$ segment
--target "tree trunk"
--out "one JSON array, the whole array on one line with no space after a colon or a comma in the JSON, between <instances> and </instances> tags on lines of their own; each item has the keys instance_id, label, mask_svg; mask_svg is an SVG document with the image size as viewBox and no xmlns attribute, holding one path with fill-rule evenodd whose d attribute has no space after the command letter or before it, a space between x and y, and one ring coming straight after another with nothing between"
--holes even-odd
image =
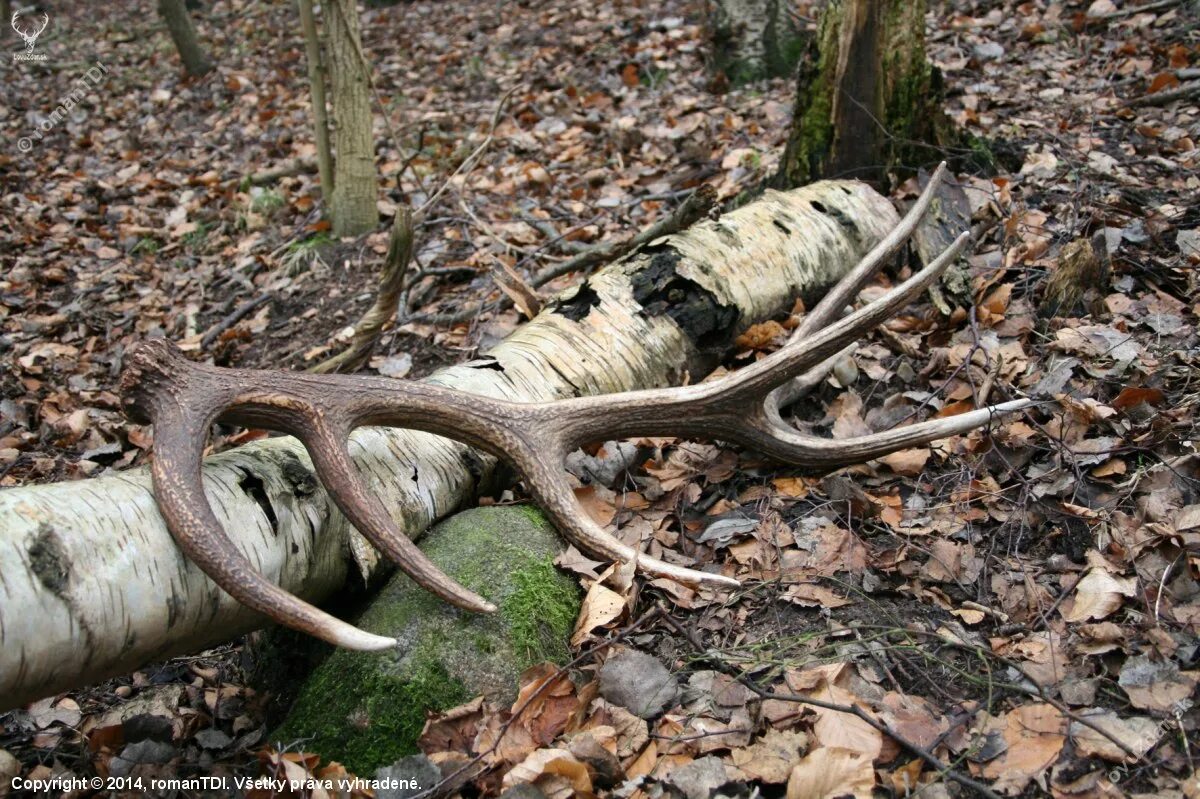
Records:
<instances>
[{"instance_id":1,"label":"tree trunk","mask_svg":"<svg viewBox=\"0 0 1200 799\"><path fill-rule=\"evenodd\" d=\"M927 63L924 42L925 0L830 0L821 18L820 29L801 62L793 122L776 185L785 189L825 177L852 177L883 184L891 168L915 166L940 159L940 154L932 146L949 144L951 127L940 108L941 95L940 74Z\"/></svg>"},{"instance_id":2,"label":"tree trunk","mask_svg":"<svg viewBox=\"0 0 1200 799\"><path fill-rule=\"evenodd\" d=\"M530 401L666 386L703 377L744 328L790 310L797 294L811 298L839 278L898 221L891 204L861 183L827 182L786 193L772 192L717 221L704 221L681 233L660 239L604 269L546 305L542 312L479 360L446 368L428 378L430 382L492 397ZM148 661L202 648L261 626L263 619L234 602L179 553L154 505L148 472L145 468L85 481L0 491L0 709L129 670ZM377 570L377 555L349 526L322 489L302 446L290 436L263 440L204 460L206 493L228 533L266 576L314 603L338 591L352 570L348 549L363 575ZM367 427L352 435L351 451L361 475L411 536L471 500L496 476L495 461L457 443L427 433Z\"/></svg>"},{"instance_id":3,"label":"tree trunk","mask_svg":"<svg viewBox=\"0 0 1200 799\"><path fill-rule=\"evenodd\" d=\"M328 204L332 195L334 183L332 159L330 146L325 87L325 69L320 42L313 11L312 0L298 0L298 9L305 41L306 55L315 133L315 141L322 198Z\"/></svg>"},{"instance_id":4,"label":"tree trunk","mask_svg":"<svg viewBox=\"0 0 1200 799\"><path fill-rule=\"evenodd\" d=\"M332 83L332 100L335 123L334 133L336 153L330 209L334 234L340 236L356 236L375 229L379 220L376 204L378 184L375 166L368 76L360 39L358 14L355 0L328 0L325 8L329 61Z\"/></svg>"},{"instance_id":5,"label":"tree trunk","mask_svg":"<svg viewBox=\"0 0 1200 799\"><path fill-rule=\"evenodd\" d=\"M187 74L194 77L202 76L212 69L212 65L201 46L185 5L184 0L159 0L158 5L159 12L165 22L183 63Z\"/></svg>"},{"instance_id":6,"label":"tree trunk","mask_svg":"<svg viewBox=\"0 0 1200 799\"><path fill-rule=\"evenodd\" d=\"M713 0L710 12L714 72L725 76L731 84L739 85L767 78L790 75L802 51L802 36L790 13L790 3L785 0Z\"/></svg>"}]
</instances>

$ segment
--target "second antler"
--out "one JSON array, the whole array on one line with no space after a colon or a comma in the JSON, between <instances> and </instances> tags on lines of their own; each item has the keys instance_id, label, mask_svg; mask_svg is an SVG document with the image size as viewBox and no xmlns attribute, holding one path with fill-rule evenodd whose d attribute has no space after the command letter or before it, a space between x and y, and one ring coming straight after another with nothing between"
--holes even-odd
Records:
<instances>
[{"instance_id":1,"label":"second antler","mask_svg":"<svg viewBox=\"0 0 1200 799\"><path fill-rule=\"evenodd\" d=\"M945 173L943 165L901 224L830 291L782 349L726 377L697 385L534 403L503 401L430 384L366 376L310 374L218 368L191 362L165 340L143 341L130 350L121 383L127 415L154 425L153 485L157 503L179 547L233 598L283 624L347 648L371 650L395 646L396 640L362 631L291 595L259 574L226 534L204 495L201 477L202 455L210 425L218 420L290 433L303 442L328 493L353 525L420 585L459 607L477 611L495 610L491 604L442 573L398 528L384 506L359 477L347 449L349 435L357 426L384 425L427 431L475 446L509 462L524 480L531 495L565 538L592 556L634 563L641 571L686 582L736 587L739 581L723 575L680 567L638 552L602 530L580 506L563 469L567 454L596 440L643 436L705 438L736 442L797 466L823 471L964 432L987 422L994 415L1030 406L1026 399L866 436L835 441L801 434L783 421L778 411L834 357L868 329L891 317L938 278L968 243L966 232L923 270L851 315L841 315L866 282L911 235Z\"/></svg>"}]
</instances>

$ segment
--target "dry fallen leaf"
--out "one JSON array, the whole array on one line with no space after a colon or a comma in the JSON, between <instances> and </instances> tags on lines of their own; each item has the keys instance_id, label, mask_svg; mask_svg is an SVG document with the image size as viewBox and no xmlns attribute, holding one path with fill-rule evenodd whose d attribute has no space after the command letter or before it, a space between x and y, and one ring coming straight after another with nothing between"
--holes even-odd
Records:
<instances>
[{"instance_id":1,"label":"dry fallen leaf","mask_svg":"<svg viewBox=\"0 0 1200 799\"><path fill-rule=\"evenodd\" d=\"M621 595L597 582L591 585L582 604L581 611L571 638L571 646L576 647L582 644L594 630L618 618L625 609L625 601Z\"/></svg>"},{"instance_id":2,"label":"dry fallen leaf","mask_svg":"<svg viewBox=\"0 0 1200 799\"><path fill-rule=\"evenodd\" d=\"M1015 796L1053 764L1060 754L1066 738L1065 717L1053 706L1044 702L1019 706L1001 718L992 720L1000 727L1007 748L1002 754L985 764L982 770L983 776L994 781L993 788L1002 793Z\"/></svg>"},{"instance_id":3,"label":"dry fallen leaf","mask_svg":"<svg viewBox=\"0 0 1200 799\"><path fill-rule=\"evenodd\" d=\"M1070 736L1079 754L1086 757L1094 756L1118 763L1130 763L1143 756L1156 744L1166 731L1163 724L1145 716L1122 718L1110 709L1093 708L1080 712L1080 717L1085 718L1121 743L1135 755L1130 755L1105 735L1083 723L1072 721L1070 725Z\"/></svg>"},{"instance_id":4,"label":"dry fallen leaf","mask_svg":"<svg viewBox=\"0 0 1200 799\"><path fill-rule=\"evenodd\" d=\"M781 784L787 782L794 766L798 764L808 745L808 737L805 733L797 731L781 731L769 729L765 734L749 746L732 750L730 754L731 761L749 778L772 784Z\"/></svg>"},{"instance_id":5,"label":"dry fallen leaf","mask_svg":"<svg viewBox=\"0 0 1200 799\"><path fill-rule=\"evenodd\" d=\"M906 476L916 476L921 474L932 453L931 449L926 447L913 449L901 450L882 457L879 460L890 468L895 473Z\"/></svg>"},{"instance_id":6,"label":"dry fallen leaf","mask_svg":"<svg viewBox=\"0 0 1200 799\"><path fill-rule=\"evenodd\" d=\"M875 776L871 758L858 752L837 748L822 747L805 756L792 770L787 785L786 799L839 799L850 796L860 799L872 799L875 782Z\"/></svg>"},{"instance_id":7,"label":"dry fallen leaf","mask_svg":"<svg viewBox=\"0 0 1200 799\"><path fill-rule=\"evenodd\" d=\"M1069 622L1078 622L1104 619L1121 607L1125 599L1136 594L1137 577L1124 578L1115 576L1101 568L1093 568L1080 581L1073 595L1063 602L1060 611L1064 619Z\"/></svg>"},{"instance_id":8,"label":"dry fallen leaf","mask_svg":"<svg viewBox=\"0 0 1200 799\"><path fill-rule=\"evenodd\" d=\"M533 784L550 799L569 799L573 796L592 792L591 778L586 766L566 749L542 749L532 753L523 761L511 769L502 779L505 790L524 783Z\"/></svg>"}]
</instances>

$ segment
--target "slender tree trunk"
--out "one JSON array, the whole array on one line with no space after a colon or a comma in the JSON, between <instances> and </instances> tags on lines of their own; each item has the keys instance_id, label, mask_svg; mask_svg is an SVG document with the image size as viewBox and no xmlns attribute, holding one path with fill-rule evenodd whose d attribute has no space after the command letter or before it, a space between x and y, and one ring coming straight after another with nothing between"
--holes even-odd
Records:
<instances>
[{"instance_id":1,"label":"slender tree trunk","mask_svg":"<svg viewBox=\"0 0 1200 799\"><path fill-rule=\"evenodd\" d=\"M791 16L789 0L712 0L709 13L713 50L713 69L719 74L723 74L734 86L767 78L790 75L802 51L802 35Z\"/></svg>"},{"instance_id":2,"label":"slender tree trunk","mask_svg":"<svg viewBox=\"0 0 1200 799\"><path fill-rule=\"evenodd\" d=\"M158 0L158 11L165 22L183 63L187 74L196 77L203 75L212 69L212 65L200 44L195 30L183 0Z\"/></svg>"},{"instance_id":3,"label":"slender tree trunk","mask_svg":"<svg viewBox=\"0 0 1200 799\"><path fill-rule=\"evenodd\" d=\"M822 177L854 177L882 184L891 168L914 166L939 159L940 153L932 145L949 144L951 127L940 108L941 94L940 75L927 63L924 42L925 0L830 0L822 15L820 29L801 62L792 127L776 185L785 188L800 185Z\"/></svg>"},{"instance_id":4,"label":"slender tree trunk","mask_svg":"<svg viewBox=\"0 0 1200 799\"><path fill-rule=\"evenodd\" d=\"M320 40L313 11L312 0L298 0L298 9L305 41L308 75L313 113L318 167L322 198L328 204L333 192L334 181L325 90L325 69Z\"/></svg>"},{"instance_id":5,"label":"slender tree trunk","mask_svg":"<svg viewBox=\"0 0 1200 799\"><path fill-rule=\"evenodd\" d=\"M426 379L461 390L519 402L668 386L703 376L746 327L789 311L798 294L812 298L843 275L899 221L889 202L860 182L827 182L786 193L772 192L726 216L661 239L593 274L584 284L547 303L542 312L478 360L444 369ZM59 690L127 672L145 662L211 645L263 625L263 619L234 602L178 551L154 504L148 470L141 468L97 479L0 491L0 711ZM377 556L336 509L318 481L304 448L292 437L266 439L204 460L205 491L229 535L267 577L310 602L329 598L355 570L366 576L378 568ZM407 533L416 538L429 524L472 500L497 475L495 460L458 443L421 432L366 427L353 434L350 451L362 476Z\"/></svg>"},{"instance_id":6,"label":"slender tree trunk","mask_svg":"<svg viewBox=\"0 0 1200 799\"><path fill-rule=\"evenodd\" d=\"M329 62L332 81L332 99L335 122L334 134L336 151L331 208L334 234L341 236L354 236L373 230L379 221L376 203L378 184L374 156L368 75L360 40L358 11L354 0L326 0L325 18L327 30Z\"/></svg>"}]
</instances>

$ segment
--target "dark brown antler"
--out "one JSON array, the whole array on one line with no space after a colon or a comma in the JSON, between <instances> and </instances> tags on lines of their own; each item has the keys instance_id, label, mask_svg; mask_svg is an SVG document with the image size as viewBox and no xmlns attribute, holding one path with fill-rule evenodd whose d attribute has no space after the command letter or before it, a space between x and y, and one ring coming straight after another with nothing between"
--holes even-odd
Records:
<instances>
[{"instance_id":1,"label":"dark brown antler","mask_svg":"<svg viewBox=\"0 0 1200 799\"><path fill-rule=\"evenodd\" d=\"M1029 406L1025 399L859 438L833 441L800 434L781 420L777 408L788 400L795 381L841 351L866 330L888 319L935 280L967 244L967 233L922 271L856 312L833 323L877 268L909 238L945 172L942 166L903 223L881 243L811 312L786 347L731 375L699 385L536 403L511 403L428 384L363 376L323 375L227 369L191 363L170 343L156 339L132 347L121 383L129 417L154 424L155 454L152 471L156 500L178 545L218 584L238 600L281 623L342 646L368 650L393 646L395 640L361 631L292 596L258 574L225 534L203 493L200 459L209 427L218 420L278 430L294 435L304 443L329 494L351 522L418 583L460 607L486 612L494 607L441 572L406 538L358 476L346 448L350 431L361 425L387 425L427 431L475 446L511 463L524 479L535 500L568 541L594 556L635 563L643 572L691 583L737 586L738 581L720 574L682 568L639 553L600 529L580 506L562 468L566 456L581 445L602 439L652 435L720 439L752 446L787 463L824 470L967 431L1000 414Z\"/></svg>"}]
</instances>

